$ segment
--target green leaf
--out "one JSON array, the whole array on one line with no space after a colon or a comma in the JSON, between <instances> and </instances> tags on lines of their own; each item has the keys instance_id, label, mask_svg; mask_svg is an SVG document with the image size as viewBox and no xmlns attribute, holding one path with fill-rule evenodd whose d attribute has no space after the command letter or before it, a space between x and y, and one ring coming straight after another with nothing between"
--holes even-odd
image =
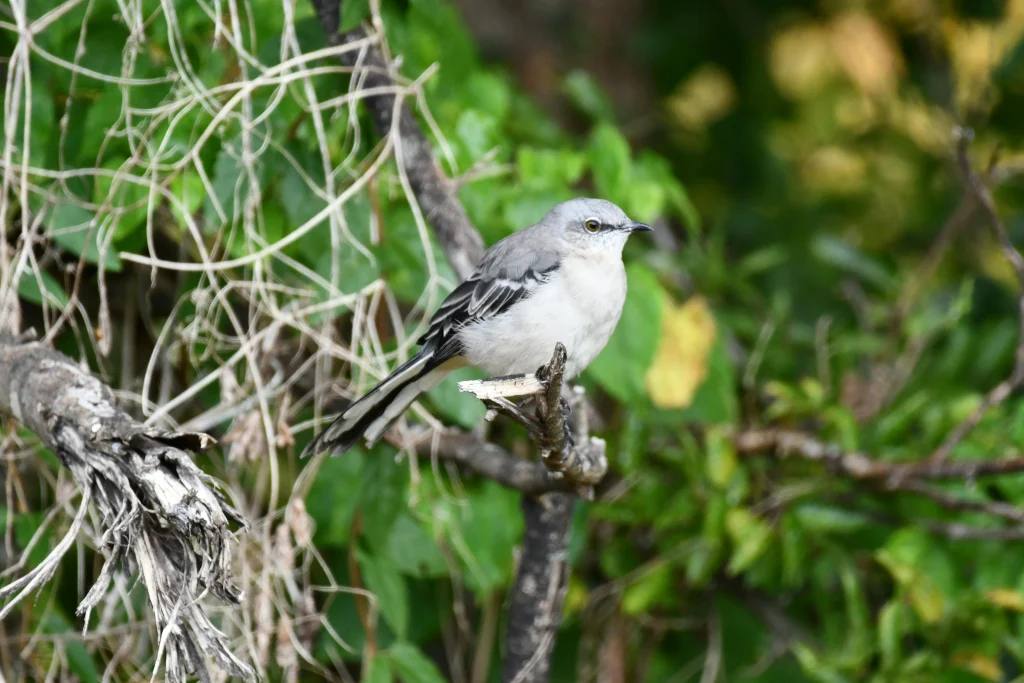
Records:
<instances>
[{"instance_id":1,"label":"green leaf","mask_svg":"<svg viewBox=\"0 0 1024 683\"><path fill-rule=\"evenodd\" d=\"M485 155L496 143L497 121L490 115L474 109L466 109L459 117L456 127L459 139L465 152L462 159L467 162L476 161Z\"/></svg>"},{"instance_id":2,"label":"green leaf","mask_svg":"<svg viewBox=\"0 0 1024 683\"><path fill-rule=\"evenodd\" d=\"M483 378L485 374L474 368L464 368L449 374L434 388L427 393L431 402L438 410L442 416L462 427L470 429L479 424L486 412L486 408L483 403L471 394L458 391L457 385L460 381Z\"/></svg>"},{"instance_id":3,"label":"green leaf","mask_svg":"<svg viewBox=\"0 0 1024 683\"><path fill-rule=\"evenodd\" d=\"M393 683L395 679L394 667L390 659L385 656L377 656L372 659L367 669L366 677L362 679L364 683Z\"/></svg>"},{"instance_id":4,"label":"green leaf","mask_svg":"<svg viewBox=\"0 0 1024 683\"><path fill-rule=\"evenodd\" d=\"M591 75L585 71L577 69L569 73L563 84L563 90L570 100L582 111L594 120L613 120L615 112L611 102Z\"/></svg>"},{"instance_id":5,"label":"green leaf","mask_svg":"<svg viewBox=\"0 0 1024 683\"><path fill-rule=\"evenodd\" d=\"M439 547L426 531L421 523L408 514L402 513L393 522L388 540L388 554L400 571L411 576L423 578L437 578L447 576L448 567Z\"/></svg>"},{"instance_id":6,"label":"green leaf","mask_svg":"<svg viewBox=\"0 0 1024 683\"><path fill-rule=\"evenodd\" d=\"M671 566L666 562L660 561L656 565L627 587L622 596L622 609L626 614L635 615L646 613L653 606L671 592L672 588L671 582L672 574Z\"/></svg>"},{"instance_id":7,"label":"green leaf","mask_svg":"<svg viewBox=\"0 0 1024 683\"><path fill-rule=\"evenodd\" d=\"M84 256L87 263L100 264L99 244L97 240L99 231L98 225L93 225L94 214L78 205L66 202L60 202L52 206L46 222L54 242L76 256ZM113 272L121 272L122 264L116 248L111 245L106 248L103 260L106 270Z\"/></svg>"},{"instance_id":8,"label":"green leaf","mask_svg":"<svg viewBox=\"0 0 1024 683\"><path fill-rule=\"evenodd\" d=\"M925 530L914 528L904 528L893 533L882 548L876 552L876 558L889 572L909 597L914 609L925 623L936 624L948 614L957 593L954 570L948 554L936 544L933 538Z\"/></svg>"},{"instance_id":9,"label":"green leaf","mask_svg":"<svg viewBox=\"0 0 1024 683\"><path fill-rule=\"evenodd\" d=\"M716 317L716 324L720 330L709 354L707 376L696 392L691 405L682 412L684 420L712 424L735 423L739 416L739 401L737 395L736 371L727 349L725 331Z\"/></svg>"},{"instance_id":10,"label":"green leaf","mask_svg":"<svg viewBox=\"0 0 1024 683\"><path fill-rule=\"evenodd\" d=\"M706 468L709 479L717 488L722 489L726 488L733 473L737 466L737 457L735 449L730 439L721 429L710 429L707 435L706 444Z\"/></svg>"},{"instance_id":11,"label":"green leaf","mask_svg":"<svg viewBox=\"0 0 1024 683\"><path fill-rule=\"evenodd\" d=\"M370 16L370 9L369 0L345 0L341 5L341 12L339 32L347 32L353 29Z\"/></svg>"},{"instance_id":12,"label":"green leaf","mask_svg":"<svg viewBox=\"0 0 1024 683\"><path fill-rule=\"evenodd\" d=\"M249 174L239 157L238 147L237 143L226 142L219 152L212 173L212 184L213 196L207 195L204 204L205 229L215 231L221 224L221 215L217 210L214 199L222 212L227 225L231 225L236 218L236 211L240 214L248 193L252 190ZM307 190L291 200L293 203L308 202L310 210L316 205ZM256 161L256 179L261 191L264 180L265 165L260 161ZM300 180L291 186L298 194L300 185L304 183Z\"/></svg>"},{"instance_id":13,"label":"green leaf","mask_svg":"<svg viewBox=\"0 0 1024 683\"><path fill-rule=\"evenodd\" d=\"M92 683L100 680L100 675L96 663L85 644L78 638L75 627L69 619L65 617L58 607L45 610L45 615L42 619L42 629L45 633L61 637L65 654L70 672L74 673L76 678L83 683Z\"/></svg>"},{"instance_id":14,"label":"green leaf","mask_svg":"<svg viewBox=\"0 0 1024 683\"><path fill-rule=\"evenodd\" d=\"M904 621L902 617L903 605L899 600L891 600L884 605L878 614L878 637L883 669L890 670L896 666L901 656L901 642L903 635Z\"/></svg>"},{"instance_id":15,"label":"green leaf","mask_svg":"<svg viewBox=\"0 0 1024 683\"><path fill-rule=\"evenodd\" d=\"M189 170L177 176L170 184L170 193L180 200L184 209L191 214L198 210L202 205L206 195L206 189L202 179L196 171Z\"/></svg>"},{"instance_id":16,"label":"green leaf","mask_svg":"<svg viewBox=\"0 0 1024 683\"><path fill-rule=\"evenodd\" d=\"M632 167L630 147L628 143L615 127L607 123L601 123L596 126L592 134L588 149L588 156L597 190L600 195L623 204L622 197L628 196Z\"/></svg>"},{"instance_id":17,"label":"green leaf","mask_svg":"<svg viewBox=\"0 0 1024 683\"><path fill-rule=\"evenodd\" d=\"M361 447L356 446L342 457L328 458L324 460L306 498L307 511L316 523L316 542L318 547L342 546L347 544L350 537L353 518L357 506L366 489L364 485L363 466L366 455ZM378 454L372 454L375 459Z\"/></svg>"},{"instance_id":18,"label":"green leaf","mask_svg":"<svg viewBox=\"0 0 1024 683\"><path fill-rule=\"evenodd\" d=\"M518 494L488 480L477 490L469 492L464 503L439 501L430 512L444 537L446 546L452 549L462 565L466 584L479 595L484 595L497 588L507 586L511 580L514 567L514 549L521 536L523 523Z\"/></svg>"},{"instance_id":19,"label":"green leaf","mask_svg":"<svg viewBox=\"0 0 1024 683\"><path fill-rule=\"evenodd\" d=\"M404 683L447 683L445 679L434 663L423 654L415 645L400 642L393 645L384 653L392 663L395 671L401 678Z\"/></svg>"},{"instance_id":20,"label":"green leaf","mask_svg":"<svg viewBox=\"0 0 1024 683\"><path fill-rule=\"evenodd\" d=\"M826 534L843 534L856 532L870 524L870 519L860 512L826 504L812 502L798 505L794 508L793 513L799 521L802 528L811 533Z\"/></svg>"},{"instance_id":21,"label":"green leaf","mask_svg":"<svg viewBox=\"0 0 1024 683\"><path fill-rule=\"evenodd\" d=\"M408 636L409 618L409 598L407 585L394 561L388 556L372 556L360 550L358 557L363 581L367 588L376 596L381 615L399 638L403 639Z\"/></svg>"},{"instance_id":22,"label":"green leaf","mask_svg":"<svg viewBox=\"0 0 1024 683\"><path fill-rule=\"evenodd\" d=\"M895 282L893 277L883 265L849 243L829 235L819 235L812 241L812 251L816 257L839 268L859 277L863 280L875 285L883 290L889 290L894 286Z\"/></svg>"},{"instance_id":23,"label":"green leaf","mask_svg":"<svg viewBox=\"0 0 1024 683\"><path fill-rule=\"evenodd\" d=\"M94 194L94 202L103 207L97 217L100 221L109 213L112 217L114 228L115 240L120 240L131 235L147 221L150 192L147 186L134 180L100 174L96 178ZM116 157L104 164L103 168L108 171L121 172L125 174L138 175L138 169L132 168L122 169L123 163ZM156 200L159 201L159 195L155 195Z\"/></svg>"},{"instance_id":24,"label":"green leaf","mask_svg":"<svg viewBox=\"0 0 1024 683\"><path fill-rule=\"evenodd\" d=\"M634 405L647 403L645 375L654 358L660 340L663 292L657 278L651 270L639 264L631 264L627 269L628 292L621 319L607 346L591 364L587 372L594 377L603 388L619 400Z\"/></svg>"},{"instance_id":25,"label":"green leaf","mask_svg":"<svg viewBox=\"0 0 1024 683\"><path fill-rule=\"evenodd\" d=\"M486 112L498 120L504 119L510 108L512 95L509 86L505 80L494 74L486 72L475 72L466 85L466 93L464 99L467 108L473 107Z\"/></svg>"},{"instance_id":26,"label":"green leaf","mask_svg":"<svg viewBox=\"0 0 1024 683\"><path fill-rule=\"evenodd\" d=\"M18 291L19 297L37 305L42 305L44 297L35 274L29 270L22 273L18 283ZM42 270L39 274L43 287L48 295L48 304L57 306L62 309L68 305L69 301L62 287L52 275Z\"/></svg>"},{"instance_id":27,"label":"green leaf","mask_svg":"<svg viewBox=\"0 0 1024 683\"><path fill-rule=\"evenodd\" d=\"M363 683L392 683L394 680L393 668L390 660L385 657L377 656L370 663L367 674Z\"/></svg>"},{"instance_id":28,"label":"green leaf","mask_svg":"<svg viewBox=\"0 0 1024 683\"><path fill-rule=\"evenodd\" d=\"M401 511L405 510L409 476L409 466L405 461L397 462L391 455L393 449L381 447L368 454L360 483L362 519L364 534L372 547L382 552L386 550L388 540L393 523ZM372 481L372 485L364 484Z\"/></svg>"},{"instance_id":29,"label":"green leaf","mask_svg":"<svg viewBox=\"0 0 1024 683\"><path fill-rule=\"evenodd\" d=\"M556 149L540 148L524 145L516 150L516 164L521 181L528 187L545 188L565 186L575 183L582 175L585 165L585 159L583 155L570 149Z\"/></svg>"},{"instance_id":30,"label":"green leaf","mask_svg":"<svg viewBox=\"0 0 1024 683\"><path fill-rule=\"evenodd\" d=\"M728 572L733 575L739 574L752 566L755 561L768 549L772 533L771 527L763 520L757 517L745 508L730 509L726 514L726 529L734 545L734 549L727 568Z\"/></svg>"}]
</instances>

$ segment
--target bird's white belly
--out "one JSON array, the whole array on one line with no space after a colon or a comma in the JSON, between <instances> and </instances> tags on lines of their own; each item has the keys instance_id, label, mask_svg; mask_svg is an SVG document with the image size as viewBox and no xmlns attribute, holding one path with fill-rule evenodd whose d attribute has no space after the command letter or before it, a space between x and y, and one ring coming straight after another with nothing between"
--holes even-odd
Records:
<instances>
[{"instance_id":1,"label":"bird's white belly","mask_svg":"<svg viewBox=\"0 0 1024 683\"><path fill-rule=\"evenodd\" d=\"M568 259L558 271L532 295L495 317L466 327L460 335L469 362L493 375L530 373L549 362L557 342L564 344L568 353L566 372L568 377L575 377L597 356L607 343L620 317L626 289L624 268L619 257L612 259L595 260L582 258Z\"/></svg>"}]
</instances>

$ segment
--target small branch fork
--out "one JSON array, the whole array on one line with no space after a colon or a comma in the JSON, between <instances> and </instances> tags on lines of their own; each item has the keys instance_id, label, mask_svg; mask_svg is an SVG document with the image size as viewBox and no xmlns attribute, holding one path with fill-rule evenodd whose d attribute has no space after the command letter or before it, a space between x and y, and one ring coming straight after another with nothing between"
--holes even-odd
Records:
<instances>
[{"instance_id":1,"label":"small branch fork","mask_svg":"<svg viewBox=\"0 0 1024 683\"><path fill-rule=\"evenodd\" d=\"M580 388L571 391L572 403L562 398L564 372L567 356L566 348L559 342L548 364L532 374L459 382L460 391L472 393L479 398L494 412L504 414L524 426L538 446L541 461L552 475L552 482L561 481L575 488L581 497L593 499L593 486L602 480L608 469L604 440L589 436L589 427L583 407L583 394ZM520 406L507 400L507 396L530 396ZM531 403L535 404L535 417L523 412L523 408ZM574 427L569 417L577 414Z\"/></svg>"},{"instance_id":2,"label":"small branch fork","mask_svg":"<svg viewBox=\"0 0 1024 683\"><path fill-rule=\"evenodd\" d=\"M100 602L119 565L141 577L156 618L160 651L164 656L166 680L184 682L189 673L210 681L204 657L211 656L222 670L236 677L254 678L253 670L237 658L229 641L210 620L199 601L209 591L228 604L238 605L242 596L232 583L229 521L245 525L241 515L220 496L215 482L195 465L186 451L207 451L215 441L205 434L173 432L145 427L117 408L110 390L67 357L44 346L7 335L0 335L0 413L7 413L38 435L68 468L82 493L82 503L67 535L41 564L20 578L0 587L0 621L8 615L15 606L52 577L62 557L74 543L90 503L102 514L104 532L100 549L106 559L96 582L78 607L88 629L89 611Z\"/></svg>"}]
</instances>

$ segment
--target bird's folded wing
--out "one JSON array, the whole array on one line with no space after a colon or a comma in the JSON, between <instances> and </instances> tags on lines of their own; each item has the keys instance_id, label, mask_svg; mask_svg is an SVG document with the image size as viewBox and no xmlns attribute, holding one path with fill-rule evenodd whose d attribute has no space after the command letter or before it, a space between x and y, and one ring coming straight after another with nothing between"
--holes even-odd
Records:
<instances>
[{"instance_id":1,"label":"bird's folded wing","mask_svg":"<svg viewBox=\"0 0 1024 683\"><path fill-rule=\"evenodd\" d=\"M495 276L490 278L478 270L458 286L445 300L432 318L428 332L419 340L420 344L435 343L434 362L439 362L463 353L457 332L467 325L492 318L506 311L519 302L531 296L535 290L551 277L557 268L557 264L540 271L528 268L520 277Z\"/></svg>"}]
</instances>

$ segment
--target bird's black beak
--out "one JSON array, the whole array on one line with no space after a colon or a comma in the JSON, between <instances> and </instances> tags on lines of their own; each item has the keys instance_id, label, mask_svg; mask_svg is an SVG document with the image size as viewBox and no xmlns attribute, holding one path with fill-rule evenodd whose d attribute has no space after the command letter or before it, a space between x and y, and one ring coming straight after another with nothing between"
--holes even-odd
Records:
<instances>
[{"instance_id":1,"label":"bird's black beak","mask_svg":"<svg viewBox=\"0 0 1024 683\"><path fill-rule=\"evenodd\" d=\"M622 228L629 232L641 232L652 231L652 227L646 224L637 222L631 222L624 225Z\"/></svg>"}]
</instances>

